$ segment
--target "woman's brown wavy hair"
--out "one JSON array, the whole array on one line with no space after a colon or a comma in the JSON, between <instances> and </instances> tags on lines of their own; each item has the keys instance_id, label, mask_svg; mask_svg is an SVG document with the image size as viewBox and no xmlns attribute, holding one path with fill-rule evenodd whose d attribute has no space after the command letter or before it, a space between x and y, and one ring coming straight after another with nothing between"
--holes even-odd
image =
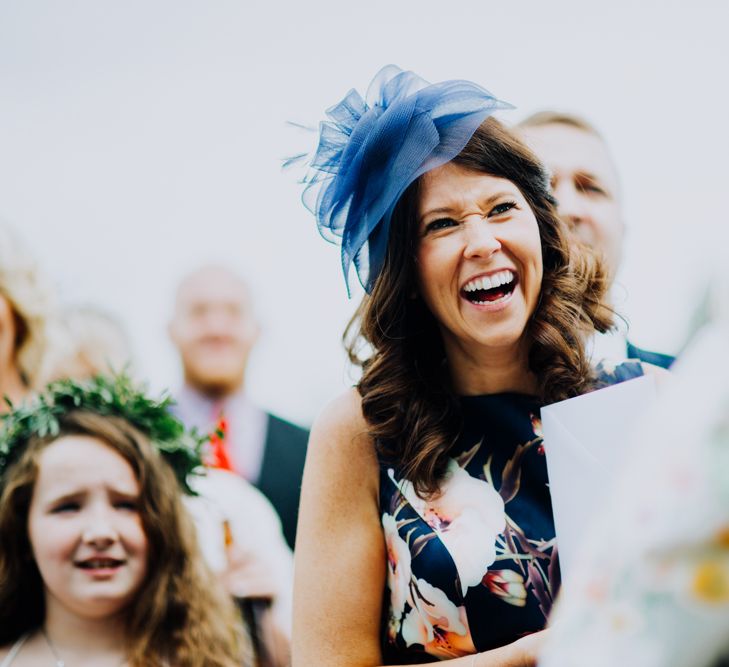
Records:
<instances>
[{"instance_id":1,"label":"woman's brown wavy hair","mask_svg":"<svg viewBox=\"0 0 729 667\"><path fill-rule=\"evenodd\" d=\"M33 559L28 533L28 516L41 453L48 444L65 435L80 434L98 438L117 452L132 466L140 486L140 515L148 543L147 575L125 614L129 664L135 667L161 667L168 664L177 667L229 667L252 664L248 639L232 601L206 566L198 549L194 526L182 504L180 487L172 470L152 446L145 436L123 419L80 410L67 413L62 419L60 433L52 437L32 438L17 461L5 472L0 500L0 646L11 643L23 634L41 626L45 616L44 583Z\"/></svg>"},{"instance_id":2,"label":"woman's brown wavy hair","mask_svg":"<svg viewBox=\"0 0 729 667\"><path fill-rule=\"evenodd\" d=\"M399 468L422 496L436 493L445 473L449 451L461 431L461 416L458 398L452 389L442 339L435 319L418 295L415 257L418 243L417 222L420 182L415 180L399 201L392 216L385 262L370 294L366 295L343 335L350 360L364 369L358 388L362 398L362 409L380 454ZM556 203L550 193L547 174L534 154L496 119L488 118L453 162L463 167L510 180L519 188L536 216L541 239L543 278L539 300L524 332L530 342L528 363L537 380L540 400L549 403L584 393L594 386L595 376L585 356L584 342L589 333L607 331L612 325L612 311L603 300L608 286L607 274L597 256L572 238L556 211Z\"/></svg>"}]
</instances>

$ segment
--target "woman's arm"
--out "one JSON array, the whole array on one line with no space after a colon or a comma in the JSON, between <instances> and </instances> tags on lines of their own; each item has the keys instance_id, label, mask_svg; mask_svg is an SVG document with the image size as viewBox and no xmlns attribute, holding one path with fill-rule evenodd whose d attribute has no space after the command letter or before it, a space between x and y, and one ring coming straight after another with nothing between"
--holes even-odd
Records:
<instances>
[{"instance_id":1,"label":"woman's arm","mask_svg":"<svg viewBox=\"0 0 729 667\"><path fill-rule=\"evenodd\" d=\"M379 483L378 465L373 442L367 434L367 425L361 412L359 395L353 389L328 406L317 420L311 432L303 481L295 557L294 615L292 667L374 667L382 664L380 644L380 623L386 574L386 556L378 503ZM535 653L544 633L538 633L498 649L448 661L454 667L527 667L536 664Z\"/></svg>"},{"instance_id":2,"label":"woman's arm","mask_svg":"<svg viewBox=\"0 0 729 667\"><path fill-rule=\"evenodd\" d=\"M378 508L378 466L373 444L367 433L367 426L361 412L360 399L355 390L351 390L326 407L312 428L303 479L295 554L293 642L292 647L293 667L368 667L382 664L379 634L382 599L385 583L385 550Z\"/></svg>"}]
</instances>

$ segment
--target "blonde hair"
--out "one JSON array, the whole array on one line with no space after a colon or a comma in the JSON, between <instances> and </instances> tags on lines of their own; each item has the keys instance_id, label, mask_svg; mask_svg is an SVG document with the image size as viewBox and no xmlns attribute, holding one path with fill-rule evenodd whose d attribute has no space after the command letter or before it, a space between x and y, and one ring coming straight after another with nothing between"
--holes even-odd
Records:
<instances>
[{"instance_id":1,"label":"blonde hair","mask_svg":"<svg viewBox=\"0 0 729 667\"><path fill-rule=\"evenodd\" d=\"M48 322L51 300L50 290L27 247L12 228L6 223L0 221L0 294L7 299L18 321L18 334L15 351L17 364L23 379L28 387L37 388L41 380L41 371L48 343Z\"/></svg>"},{"instance_id":2,"label":"blonde hair","mask_svg":"<svg viewBox=\"0 0 729 667\"><path fill-rule=\"evenodd\" d=\"M131 341L123 323L112 313L93 305L75 305L64 308L59 314L55 339L47 356L47 372L43 374L49 381L61 378L84 379L97 375L123 371L131 375L133 357Z\"/></svg>"}]
</instances>

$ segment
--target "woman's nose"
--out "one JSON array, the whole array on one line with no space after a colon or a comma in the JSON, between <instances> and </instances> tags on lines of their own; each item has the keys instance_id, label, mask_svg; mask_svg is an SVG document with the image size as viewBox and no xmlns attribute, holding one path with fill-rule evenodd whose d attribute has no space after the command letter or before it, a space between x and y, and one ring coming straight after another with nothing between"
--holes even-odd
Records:
<instances>
[{"instance_id":1,"label":"woman's nose","mask_svg":"<svg viewBox=\"0 0 729 667\"><path fill-rule=\"evenodd\" d=\"M466 244L464 248L464 257L469 258L486 258L501 249L501 242L496 238L493 228L486 219L473 220L465 224Z\"/></svg>"}]
</instances>

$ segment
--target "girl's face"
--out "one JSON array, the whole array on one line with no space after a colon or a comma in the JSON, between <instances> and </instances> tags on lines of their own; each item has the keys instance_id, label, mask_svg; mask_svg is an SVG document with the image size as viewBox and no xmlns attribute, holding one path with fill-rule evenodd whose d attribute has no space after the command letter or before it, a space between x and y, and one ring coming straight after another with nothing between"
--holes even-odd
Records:
<instances>
[{"instance_id":1,"label":"girl's face","mask_svg":"<svg viewBox=\"0 0 729 667\"><path fill-rule=\"evenodd\" d=\"M133 470L127 461L103 441L90 436L76 435L62 437L48 445L39 456L38 473L29 509L28 532L33 554L44 584L47 611L57 607L88 618L102 618L118 613L132 600L147 572L147 540L139 514L140 488Z\"/></svg>"},{"instance_id":2,"label":"girl's face","mask_svg":"<svg viewBox=\"0 0 729 667\"><path fill-rule=\"evenodd\" d=\"M543 275L539 227L534 213L517 186L509 180L466 169L453 163L448 163L425 174L422 183L419 211L419 238L417 254L418 278L422 297L439 323L447 350L498 349L509 348L520 340L538 301Z\"/></svg>"}]
</instances>

